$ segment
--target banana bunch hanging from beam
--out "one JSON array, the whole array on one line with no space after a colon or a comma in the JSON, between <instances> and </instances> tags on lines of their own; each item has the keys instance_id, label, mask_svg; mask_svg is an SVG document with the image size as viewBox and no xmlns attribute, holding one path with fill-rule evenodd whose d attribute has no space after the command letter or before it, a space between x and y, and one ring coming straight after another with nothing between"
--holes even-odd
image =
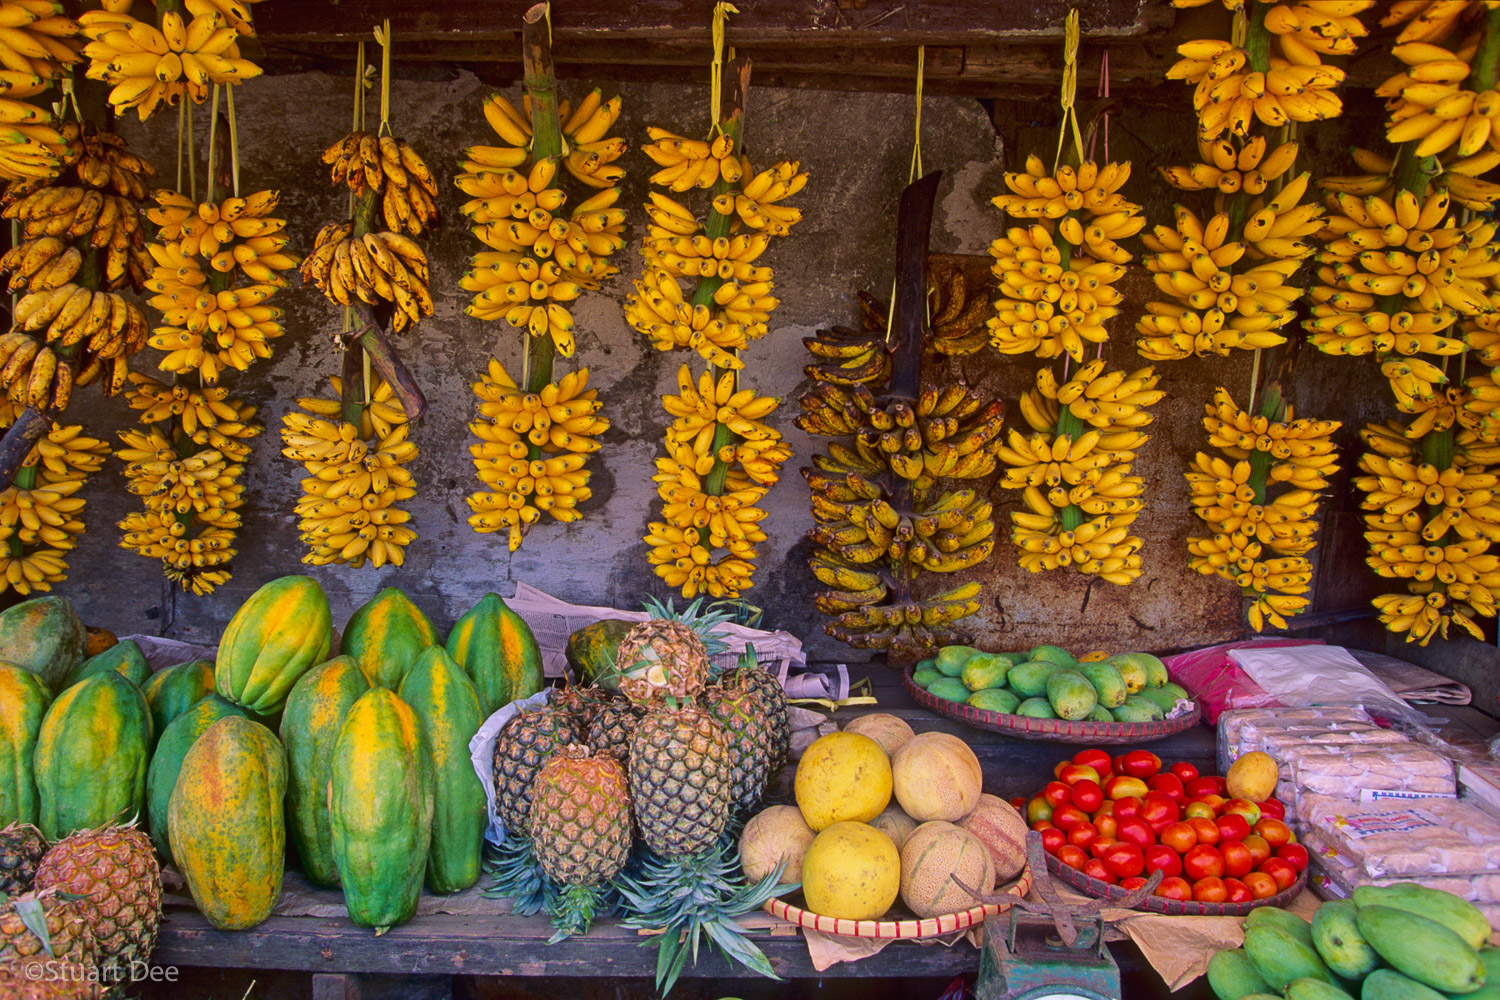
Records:
<instances>
[{"instance_id":1,"label":"banana bunch hanging from beam","mask_svg":"<svg viewBox=\"0 0 1500 1000\"><path fill-rule=\"evenodd\" d=\"M1407 68L1388 79L1375 90L1376 96L1387 98L1389 118L1385 137L1393 144L1414 142L1413 154L1421 158L1453 149L1460 158L1470 157L1488 148L1500 150L1500 136L1492 127L1496 116L1500 114L1500 92L1493 86L1477 92L1468 88L1477 39L1453 50L1428 42L1409 42L1396 44L1391 51Z\"/></svg>"},{"instance_id":2,"label":"banana bunch hanging from beam","mask_svg":"<svg viewBox=\"0 0 1500 1000\"><path fill-rule=\"evenodd\" d=\"M1489 211L1500 194L1500 185L1483 177L1500 164L1500 150L1486 149L1472 156L1460 157L1451 149L1437 155L1440 170L1428 185L1427 195L1446 190L1455 205L1481 212ZM1353 147L1350 151L1356 166L1365 173L1324 177L1318 182L1325 192L1339 192L1362 197L1375 196L1389 203L1395 195L1394 158L1369 150Z\"/></svg>"},{"instance_id":3,"label":"banana bunch hanging from beam","mask_svg":"<svg viewBox=\"0 0 1500 1000\"><path fill-rule=\"evenodd\" d=\"M1341 425L1337 421L1293 420L1292 407L1283 405L1274 387L1254 416L1236 405L1228 390L1220 387L1205 408L1204 427L1218 456L1199 451L1186 475L1195 512L1213 534L1187 538L1190 568L1204 575L1215 575L1235 583L1248 603L1246 612L1251 628L1260 633L1267 625L1285 630L1286 618L1307 608L1314 566L1307 556L1316 546L1318 494L1339 467L1331 436Z\"/></svg>"},{"instance_id":4,"label":"banana bunch hanging from beam","mask_svg":"<svg viewBox=\"0 0 1500 1000\"><path fill-rule=\"evenodd\" d=\"M48 109L25 100L43 94L61 75L64 69L80 60L79 24L65 16L63 6L55 0L0 0L0 102L0 181L37 181L49 177L59 168L59 158L68 142Z\"/></svg>"},{"instance_id":5,"label":"banana bunch hanging from beam","mask_svg":"<svg viewBox=\"0 0 1500 1000\"><path fill-rule=\"evenodd\" d=\"M298 409L285 414L281 431L284 456L302 462L310 476L302 481L303 497L296 506L302 542L309 548L302 561L312 565L345 564L358 568L368 562L375 567L403 564L405 549L418 535L408 524L412 514L395 505L415 495L415 480L407 466L419 455L417 445L409 439L407 417L389 385L375 378L361 407L358 424L344 418L343 379L332 377L333 398L299 398Z\"/></svg>"},{"instance_id":6,"label":"banana bunch hanging from beam","mask_svg":"<svg viewBox=\"0 0 1500 1000\"><path fill-rule=\"evenodd\" d=\"M829 589L814 597L818 608L834 618L825 631L852 646L914 652L962 640L953 623L978 611L979 581L973 580L930 596L915 596L911 583L921 573L952 573L979 565L995 548L993 506L976 488L938 489L938 479L981 479L994 472L1003 422L1001 405L958 382L924 388L916 403L878 398L865 384L844 385L822 380L798 400L804 411L797 422L806 431L832 436L853 436L849 445L833 440L802 472L810 487L815 526L808 535L819 548L809 562L815 577Z\"/></svg>"},{"instance_id":7,"label":"banana bunch hanging from beam","mask_svg":"<svg viewBox=\"0 0 1500 1000\"><path fill-rule=\"evenodd\" d=\"M0 199L0 215L17 221L21 240L0 259L0 273L10 272L10 289L21 294L13 310L11 330L0 336L0 388L12 403L53 411L65 409L74 389L102 378L107 395L125 386L129 356L145 345L150 330L140 309L118 291L127 287L140 291L152 266L138 212L154 168L126 149L118 136L70 123L61 130L68 143L61 173L49 179L12 182Z\"/></svg>"},{"instance_id":8,"label":"banana bunch hanging from beam","mask_svg":"<svg viewBox=\"0 0 1500 1000\"><path fill-rule=\"evenodd\" d=\"M394 303L393 326L398 333L433 313L433 302L429 290L430 274L427 257L422 247L407 235L389 230L368 232L356 237L351 223L329 223L318 232L311 252L302 263L301 272L304 282L316 285L330 301L347 306L358 300L370 305L385 302Z\"/></svg>"},{"instance_id":9,"label":"banana bunch hanging from beam","mask_svg":"<svg viewBox=\"0 0 1500 1000\"><path fill-rule=\"evenodd\" d=\"M1012 217L1039 220L1026 227L1013 227L989 246L1002 295L995 303L996 314L988 323L993 347L1005 354L1033 353L1042 359L1066 354L1081 363L1088 344L1102 344L1108 337L1107 323L1118 314L1122 294L1112 286L1125 274L1124 265L1133 258L1116 242L1136 234L1146 225L1140 208L1118 192L1130 175L1130 164L1085 162L1076 168L1066 164L1047 172L1040 157L1028 156L1024 172L1006 173L1003 180L1012 193L995 197L992 202Z\"/></svg>"},{"instance_id":10,"label":"banana bunch hanging from beam","mask_svg":"<svg viewBox=\"0 0 1500 1000\"><path fill-rule=\"evenodd\" d=\"M596 87L575 107L564 101L558 108L565 154L537 159L531 155L532 125L529 98L518 108L497 92L486 99L483 112L504 145L477 145L466 148L454 184L471 198L460 209L471 222L471 231L488 248L475 255L461 285L475 294L465 313L481 320L502 320L534 337L550 337L558 353L570 358L574 351L574 321L567 304L619 271L607 260L623 246L624 210L615 207L624 170L614 163L628 149L624 138L606 136L617 120L623 103L618 96L606 102ZM560 184L569 176L588 193L566 212L569 197Z\"/></svg>"},{"instance_id":11,"label":"banana bunch hanging from beam","mask_svg":"<svg viewBox=\"0 0 1500 1000\"><path fill-rule=\"evenodd\" d=\"M1036 388L1022 395L1019 411L1034 433L1029 438L1013 427L996 454L1007 467L1000 485L1021 491L1024 509L1012 512L1012 534L1021 568L1033 573L1074 565L1081 573L1124 586L1140 577L1142 539L1127 533L1142 507L1143 480L1131 474L1135 453L1148 439L1142 429L1154 419L1147 409L1162 398L1153 368L1105 373L1105 362L1096 359L1081 367L1070 381L1059 385L1051 368L1038 371Z\"/></svg>"},{"instance_id":12,"label":"banana bunch hanging from beam","mask_svg":"<svg viewBox=\"0 0 1500 1000\"><path fill-rule=\"evenodd\" d=\"M387 230L418 236L436 221L438 215L435 201L437 186L436 180L421 157L406 141L393 136L355 130L322 153L322 163L330 165L331 182L335 185L346 184L357 198L369 191L376 195Z\"/></svg>"},{"instance_id":13,"label":"banana bunch hanging from beam","mask_svg":"<svg viewBox=\"0 0 1500 1000\"><path fill-rule=\"evenodd\" d=\"M89 475L101 468L109 450L106 442L83 435L81 425L62 426L54 422L25 460L10 488L0 492L0 593L9 591L21 596L47 591L67 577L67 555L85 529L82 519L85 500L78 495ZM0 401L0 428L10 427L20 410L15 404Z\"/></svg>"}]
</instances>

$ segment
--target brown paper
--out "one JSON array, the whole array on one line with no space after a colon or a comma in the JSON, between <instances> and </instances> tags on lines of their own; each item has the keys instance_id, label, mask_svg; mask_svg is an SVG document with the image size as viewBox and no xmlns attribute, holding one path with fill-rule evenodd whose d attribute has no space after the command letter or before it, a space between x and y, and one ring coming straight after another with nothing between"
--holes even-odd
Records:
<instances>
[{"instance_id":1,"label":"brown paper","mask_svg":"<svg viewBox=\"0 0 1500 1000\"><path fill-rule=\"evenodd\" d=\"M887 946L902 939L890 938L865 938L828 934L804 927L802 932L806 940L810 959L815 969L821 972L838 963L855 961L877 954ZM907 939L908 943L920 945L941 945L949 948L965 939L977 947L982 941L983 930L981 926L939 937L920 939Z\"/></svg>"}]
</instances>

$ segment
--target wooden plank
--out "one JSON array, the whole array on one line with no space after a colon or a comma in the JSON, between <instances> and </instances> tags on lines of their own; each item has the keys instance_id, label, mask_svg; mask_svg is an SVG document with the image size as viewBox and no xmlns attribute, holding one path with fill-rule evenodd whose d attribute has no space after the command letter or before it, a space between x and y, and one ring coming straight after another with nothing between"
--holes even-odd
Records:
<instances>
[{"instance_id":1,"label":"wooden plank","mask_svg":"<svg viewBox=\"0 0 1500 1000\"><path fill-rule=\"evenodd\" d=\"M359 981L355 976L340 973L334 974L320 973L312 976L312 1000L361 1000L361 993Z\"/></svg>"}]
</instances>

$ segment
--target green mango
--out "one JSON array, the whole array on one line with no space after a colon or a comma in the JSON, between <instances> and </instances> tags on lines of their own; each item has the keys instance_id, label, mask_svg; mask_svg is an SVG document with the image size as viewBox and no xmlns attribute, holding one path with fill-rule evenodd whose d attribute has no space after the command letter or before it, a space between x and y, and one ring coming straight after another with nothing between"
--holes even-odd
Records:
<instances>
[{"instance_id":1,"label":"green mango","mask_svg":"<svg viewBox=\"0 0 1500 1000\"><path fill-rule=\"evenodd\" d=\"M1147 686L1148 675L1144 663L1139 660L1135 654L1126 653L1113 655L1100 662L1105 662L1114 666L1121 675L1125 683L1128 694L1136 694Z\"/></svg>"},{"instance_id":2,"label":"green mango","mask_svg":"<svg viewBox=\"0 0 1500 1000\"><path fill-rule=\"evenodd\" d=\"M923 667L915 670L913 676L913 681L920 687L925 689L929 687L933 681L937 680L945 676L934 667Z\"/></svg>"},{"instance_id":3,"label":"green mango","mask_svg":"<svg viewBox=\"0 0 1500 1000\"><path fill-rule=\"evenodd\" d=\"M1356 921L1357 907L1351 901L1335 900L1324 903L1315 914L1311 926L1311 939L1320 956L1334 973L1349 979L1361 979L1380 965L1380 958L1359 933Z\"/></svg>"},{"instance_id":4,"label":"green mango","mask_svg":"<svg viewBox=\"0 0 1500 1000\"><path fill-rule=\"evenodd\" d=\"M1177 685L1160 687L1147 687L1136 695L1130 696L1148 700L1162 710L1163 714L1167 713L1175 709L1179 696L1169 689Z\"/></svg>"},{"instance_id":5,"label":"green mango","mask_svg":"<svg viewBox=\"0 0 1500 1000\"><path fill-rule=\"evenodd\" d=\"M1003 689L990 688L974 691L967 700L968 704L981 710L1006 714L1014 714L1020 700L1013 692Z\"/></svg>"},{"instance_id":6,"label":"green mango","mask_svg":"<svg viewBox=\"0 0 1500 1000\"><path fill-rule=\"evenodd\" d=\"M1077 659L1065 650L1055 645L1041 644L1032 648L1026 657L1030 660L1041 660L1051 662L1061 666L1070 667L1077 663Z\"/></svg>"},{"instance_id":7,"label":"green mango","mask_svg":"<svg viewBox=\"0 0 1500 1000\"><path fill-rule=\"evenodd\" d=\"M1116 721L1110 709L1106 708L1102 705L1097 704L1088 717L1089 721L1108 723L1112 723Z\"/></svg>"},{"instance_id":8,"label":"green mango","mask_svg":"<svg viewBox=\"0 0 1500 1000\"><path fill-rule=\"evenodd\" d=\"M1360 906L1356 918L1358 929L1368 943L1384 960L1398 971L1434 989L1449 993L1472 993L1485 984L1486 969L1477 952L1464 938L1444 924L1415 913L1381 904Z\"/></svg>"},{"instance_id":9,"label":"green mango","mask_svg":"<svg viewBox=\"0 0 1500 1000\"><path fill-rule=\"evenodd\" d=\"M1390 968L1383 968L1372 972L1363 982L1361 993L1361 1000L1449 1000L1445 995ZM1480 993L1469 993L1467 997L1477 997Z\"/></svg>"},{"instance_id":10,"label":"green mango","mask_svg":"<svg viewBox=\"0 0 1500 1000\"><path fill-rule=\"evenodd\" d=\"M1127 698L1127 703L1109 711L1115 722L1127 724L1147 723L1155 720L1151 710L1160 711L1152 705L1131 704Z\"/></svg>"},{"instance_id":11,"label":"green mango","mask_svg":"<svg viewBox=\"0 0 1500 1000\"><path fill-rule=\"evenodd\" d=\"M1140 694L1127 696L1126 703L1120 708L1135 708L1145 712L1149 718L1145 721L1160 721L1164 719L1165 713L1159 705Z\"/></svg>"},{"instance_id":12,"label":"green mango","mask_svg":"<svg viewBox=\"0 0 1500 1000\"><path fill-rule=\"evenodd\" d=\"M1273 906L1264 906L1253 909L1244 919L1243 928L1247 929L1268 924L1280 927L1292 934L1309 947L1315 947L1315 941L1311 924L1303 918L1286 910Z\"/></svg>"},{"instance_id":13,"label":"green mango","mask_svg":"<svg viewBox=\"0 0 1500 1000\"><path fill-rule=\"evenodd\" d=\"M1356 1000L1349 993L1337 986L1316 978L1304 978L1295 980L1288 985L1285 995L1288 1000Z\"/></svg>"},{"instance_id":14,"label":"green mango","mask_svg":"<svg viewBox=\"0 0 1500 1000\"><path fill-rule=\"evenodd\" d=\"M1217 952L1209 961L1207 968L1207 980L1218 1000L1242 1000L1249 995L1266 992L1270 987L1256 970L1243 949L1230 949Z\"/></svg>"},{"instance_id":15,"label":"green mango","mask_svg":"<svg viewBox=\"0 0 1500 1000\"><path fill-rule=\"evenodd\" d=\"M956 677L941 677L930 684L927 689L929 694L948 701L959 703L965 703L972 692Z\"/></svg>"},{"instance_id":16,"label":"green mango","mask_svg":"<svg viewBox=\"0 0 1500 1000\"><path fill-rule=\"evenodd\" d=\"M1486 980L1487 986L1493 986L1500 987L1500 948L1486 945L1478 951L1479 956L1487 971L1487 976Z\"/></svg>"},{"instance_id":17,"label":"green mango","mask_svg":"<svg viewBox=\"0 0 1500 1000\"><path fill-rule=\"evenodd\" d=\"M1356 908L1374 905L1386 906L1420 915L1444 925L1457 934L1476 950L1484 946L1490 937L1490 926L1483 914L1469 902L1445 891L1432 889L1410 881L1386 886L1365 885L1357 887L1351 897Z\"/></svg>"},{"instance_id":18,"label":"green mango","mask_svg":"<svg viewBox=\"0 0 1500 1000\"><path fill-rule=\"evenodd\" d=\"M1032 660L1020 663L1010 668L1007 675L1007 684L1025 698L1039 697L1045 695L1048 677L1061 668L1058 664L1043 660L1039 661Z\"/></svg>"},{"instance_id":19,"label":"green mango","mask_svg":"<svg viewBox=\"0 0 1500 1000\"><path fill-rule=\"evenodd\" d=\"M1123 705L1129 693L1123 677L1118 669L1106 661L1079 663L1075 669L1086 678L1095 689L1099 706L1110 709Z\"/></svg>"},{"instance_id":20,"label":"green mango","mask_svg":"<svg viewBox=\"0 0 1500 1000\"><path fill-rule=\"evenodd\" d=\"M1245 929L1244 949L1257 971L1273 991L1284 991L1292 981L1304 978L1312 978L1331 983L1331 974L1313 947L1305 943L1295 933L1270 923L1265 923Z\"/></svg>"},{"instance_id":21,"label":"green mango","mask_svg":"<svg viewBox=\"0 0 1500 1000\"><path fill-rule=\"evenodd\" d=\"M1044 697L1031 697L1019 703L1013 714L1042 719L1055 719L1057 716L1048 700Z\"/></svg>"},{"instance_id":22,"label":"green mango","mask_svg":"<svg viewBox=\"0 0 1500 1000\"><path fill-rule=\"evenodd\" d=\"M1008 660L996 654L980 653L970 657L965 663L960 676L963 683L972 691L1002 687L1005 683L1006 675L1011 665Z\"/></svg>"},{"instance_id":23,"label":"green mango","mask_svg":"<svg viewBox=\"0 0 1500 1000\"><path fill-rule=\"evenodd\" d=\"M1051 673L1047 682L1047 698L1059 718L1071 721L1086 719L1098 703L1097 693L1086 677L1074 669L1062 668Z\"/></svg>"},{"instance_id":24,"label":"green mango","mask_svg":"<svg viewBox=\"0 0 1500 1000\"><path fill-rule=\"evenodd\" d=\"M929 670L936 670L936 662L935 658L929 657L917 662L914 667L914 671Z\"/></svg>"},{"instance_id":25,"label":"green mango","mask_svg":"<svg viewBox=\"0 0 1500 1000\"><path fill-rule=\"evenodd\" d=\"M957 678L961 673L964 665L970 657L981 652L976 647L962 645L942 646L935 658L935 667L946 676Z\"/></svg>"}]
</instances>

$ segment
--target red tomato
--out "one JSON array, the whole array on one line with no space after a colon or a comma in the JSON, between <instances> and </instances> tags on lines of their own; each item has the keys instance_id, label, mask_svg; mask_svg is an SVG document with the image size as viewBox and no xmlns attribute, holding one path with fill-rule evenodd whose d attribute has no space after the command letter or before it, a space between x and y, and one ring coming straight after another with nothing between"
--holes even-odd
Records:
<instances>
[{"instance_id":1,"label":"red tomato","mask_svg":"<svg viewBox=\"0 0 1500 1000\"><path fill-rule=\"evenodd\" d=\"M1160 792L1151 792L1143 799L1140 818L1144 821L1157 833L1180 819L1181 813L1176 803Z\"/></svg>"},{"instance_id":2,"label":"red tomato","mask_svg":"<svg viewBox=\"0 0 1500 1000\"><path fill-rule=\"evenodd\" d=\"M1126 753L1124 757L1122 770L1124 774L1140 778L1147 778L1159 772L1162 764L1161 759L1154 753L1144 750L1134 750Z\"/></svg>"},{"instance_id":3,"label":"red tomato","mask_svg":"<svg viewBox=\"0 0 1500 1000\"><path fill-rule=\"evenodd\" d=\"M1251 891L1253 898L1258 899L1268 898L1280 891L1273 877L1263 872L1256 871L1244 876L1243 882Z\"/></svg>"},{"instance_id":4,"label":"red tomato","mask_svg":"<svg viewBox=\"0 0 1500 1000\"><path fill-rule=\"evenodd\" d=\"M1190 803L1195 802L1210 806L1214 811L1214 815L1216 816L1223 812L1223 808L1228 800L1216 793L1205 793L1204 795L1198 796L1189 800Z\"/></svg>"},{"instance_id":5,"label":"red tomato","mask_svg":"<svg viewBox=\"0 0 1500 1000\"><path fill-rule=\"evenodd\" d=\"M1117 836L1120 840L1134 843L1143 849L1156 843L1156 837L1150 826L1137 817L1118 822Z\"/></svg>"},{"instance_id":6,"label":"red tomato","mask_svg":"<svg viewBox=\"0 0 1500 1000\"><path fill-rule=\"evenodd\" d=\"M1159 843L1145 849L1144 854L1144 869L1148 874L1161 869L1166 876L1181 875L1183 870L1182 857L1177 851L1170 847Z\"/></svg>"},{"instance_id":7,"label":"red tomato","mask_svg":"<svg viewBox=\"0 0 1500 1000\"><path fill-rule=\"evenodd\" d=\"M1295 883L1298 873L1289 862L1279 858L1270 858L1261 867L1261 871L1272 876L1275 880L1280 891L1288 889Z\"/></svg>"},{"instance_id":8,"label":"red tomato","mask_svg":"<svg viewBox=\"0 0 1500 1000\"><path fill-rule=\"evenodd\" d=\"M1070 844L1086 849L1091 841L1097 836L1097 830L1091 823L1084 821L1076 824L1067 831L1067 839Z\"/></svg>"},{"instance_id":9,"label":"red tomato","mask_svg":"<svg viewBox=\"0 0 1500 1000\"><path fill-rule=\"evenodd\" d=\"M1197 843L1212 845L1217 843L1221 838L1218 826L1212 818L1193 817L1186 821L1193 829L1197 839Z\"/></svg>"},{"instance_id":10,"label":"red tomato","mask_svg":"<svg viewBox=\"0 0 1500 1000\"><path fill-rule=\"evenodd\" d=\"M1277 799L1271 798L1257 804L1260 808L1263 817L1268 817L1283 820L1285 819L1285 805Z\"/></svg>"},{"instance_id":11,"label":"red tomato","mask_svg":"<svg viewBox=\"0 0 1500 1000\"><path fill-rule=\"evenodd\" d=\"M1238 814L1228 814L1219 816L1216 822L1220 832L1220 840L1229 840L1242 841L1252 833L1250 825L1244 817Z\"/></svg>"},{"instance_id":12,"label":"red tomato","mask_svg":"<svg viewBox=\"0 0 1500 1000\"><path fill-rule=\"evenodd\" d=\"M1292 832L1286 823L1278 819L1272 818L1261 818L1254 826L1255 833L1263 837L1272 848L1277 848L1291 842Z\"/></svg>"},{"instance_id":13,"label":"red tomato","mask_svg":"<svg viewBox=\"0 0 1500 1000\"><path fill-rule=\"evenodd\" d=\"M1070 830L1079 823L1088 821L1088 816L1085 812L1070 804L1065 804L1056 808L1052 814L1052 823L1065 831Z\"/></svg>"},{"instance_id":14,"label":"red tomato","mask_svg":"<svg viewBox=\"0 0 1500 1000\"><path fill-rule=\"evenodd\" d=\"M1026 816L1029 823L1034 824L1038 822L1050 822L1053 810L1053 806L1042 796L1035 796L1026 803Z\"/></svg>"},{"instance_id":15,"label":"red tomato","mask_svg":"<svg viewBox=\"0 0 1500 1000\"><path fill-rule=\"evenodd\" d=\"M1111 800L1111 813L1118 819L1122 820L1139 816L1142 801L1139 797L1127 796L1127 797Z\"/></svg>"},{"instance_id":16,"label":"red tomato","mask_svg":"<svg viewBox=\"0 0 1500 1000\"><path fill-rule=\"evenodd\" d=\"M1066 759L1055 764L1053 770L1054 778L1058 778L1060 775L1063 768L1069 766L1072 762Z\"/></svg>"},{"instance_id":17,"label":"red tomato","mask_svg":"<svg viewBox=\"0 0 1500 1000\"><path fill-rule=\"evenodd\" d=\"M1285 861L1293 867L1296 872L1300 874L1308 866L1309 856L1307 848L1300 844L1289 844L1276 849L1275 858Z\"/></svg>"},{"instance_id":18,"label":"red tomato","mask_svg":"<svg viewBox=\"0 0 1500 1000\"><path fill-rule=\"evenodd\" d=\"M1118 821L1112 814L1100 810L1093 815L1092 821L1101 836L1117 837Z\"/></svg>"},{"instance_id":19,"label":"red tomato","mask_svg":"<svg viewBox=\"0 0 1500 1000\"><path fill-rule=\"evenodd\" d=\"M1200 843L1183 856L1183 869L1186 876L1195 880L1210 876L1222 876L1225 868L1223 857L1215 847Z\"/></svg>"},{"instance_id":20,"label":"red tomato","mask_svg":"<svg viewBox=\"0 0 1500 1000\"><path fill-rule=\"evenodd\" d=\"M1096 815L1101 814L1114 814L1114 800L1106 798L1095 812Z\"/></svg>"},{"instance_id":21,"label":"red tomato","mask_svg":"<svg viewBox=\"0 0 1500 1000\"><path fill-rule=\"evenodd\" d=\"M1075 754L1071 760L1072 763L1093 767L1098 773L1102 775L1113 770L1112 759L1108 753L1098 749L1086 749Z\"/></svg>"},{"instance_id":22,"label":"red tomato","mask_svg":"<svg viewBox=\"0 0 1500 1000\"><path fill-rule=\"evenodd\" d=\"M1091 856L1102 859L1106 850L1112 845L1119 842L1115 837L1096 836L1088 846L1088 851Z\"/></svg>"},{"instance_id":23,"label":"red tomato","mask_svg":"<svg viewBox=\"0 0 1500 1000\"><path fill-rule=\"evenodd\" d=\"M1124 760L1125 754L1120 754L1112 757L1111 771L1115 774L1123 774Z\"/></svg>"},{"instance_id":24,"label":"red tomato","mask_svg":"<svg viewBox=\"0 0 1500 1000\"><path fill-rule=\"evenodd\" d=\"M1215 794L1219 793L1219 787L1212 776L1200 776L1184 781L1185 792L1191 798L1195 798L1209 794Z\"/></svg>"},{"instance_id":25,"label":"red tomato","mask_svg":"<svg viewBox=\"0 0 1500 1000\"><path fill-rule=\"evenodd\" d=\"M1259 806L1245 799L1233 798L1224 803L1220 811L1221 815L1234 814L1243 816L1252 827L1258 822L1261 817Z\"/></svg>"},{"instance_id":26,"label":"red tomato","mask_svg":"<svg viewBox=\"0 0 1500 1000\"><path fill-rule=\"evenodd\" d=\"M1050 827L1041 831L1042 840L1044 848L1048 854L1059 855L1059 851L1066 843L1066 834L1061 830L1055 827Z\"/></svg>"},{"instance_id":27,"label":"red tomato","mask_svg":"<svg viewBox=\"0 0 1500 1000\"><path fill-rule=\"evenodd\" d=\"M1108 847L1102 859L1107 870L1119 879L1140 875L1144 868L1144 855L1141 848L1133 843L1122 841Z\"/></svg>"},{"instance_id":28,"label":"red tomato","mask_svg":"<svg viewBox=\"0 0 1500 1000\"><path fill-rule=\"evenodd\" d=\"M1046 802L1054 808L1067 804L1071 801L1071 790L1068 785L1060 781L1049 782L1040 795Z\"/></svg>"},{"instance_id":29,"label":"red tomato","mask_svg":"<svg viewBox=\"0 0 1500 1000\"><path fill-rule=\"evenodd\" d=\"M1071 785L1078 781L1086 779L1099 783L1100 775L1094 768L1089 766L1069 763L1058 772L1057 778L1066 784Z\"/></svg>"},{"instance_id":30,"label":"red tomato","mask_svg":"<svg viewBox=\"0 0 1500 1000\"><path fill-rule=\"evenodd\" d=\"M1121 880L1119 884L1121 888L1127 891L1132 891L1146 885L1147 879L1140 876L1133 876Z\"/></svg>"},{"instance_id":31,"label":"red tomato","mask_svg":"<svg viewBox=\"0 0 1500 1000\"><path fill-rule=\"evenodd\" d=\"M1272 855L1272 848L1263 836L1252 834L1243 841L1244 845L1249 849L1254 867L1257 868Z\"/></svg>"},{"instance_id":32,"label":"red tomato","mask_svg":"<svg viewBox=\"0 0 1500 1000\"><path fill-rule=\"evenodd\" d=\"M1193 800L1187 802L1182 808L1183 817L1191 819L1196 818L1204 818L1212 821L1217 814L1213 804L1199 800Z\"/></svg>"},{"instance_id":33,"label":"red tomato","mask_svg":"<svg viewBox=\"0 0 1500 1000\"><path fill-rule=\"evenodd\" d=\"M1041 832L1047 829L1056 828L1050 821L1038 821L1030 824L1030 828L1038 832Z\"/></svg>"},{"instance_id":34,"label":"red tomato","mask_svg":"<svg viewBox=\"0 0 1500 1000\"><path fill-rule=\"evenodd\" d=\"M1166 795L1174 801L1180 804L1186 800L1186 794L1181 779L1169 772L1161 772L1147 779L1148 786L1153 790Z\"/></svg>"},{"instance_id":35,"label":"red tomato","mask_svg":"<svg viewBox=\"0 0 1500 1000\"><path fill-rule=\"evenodd\" d=\"M1227 777L1223 775L1212 775L1208 778L1213 782L1218 793L1227 796Z\"/></svg>"},{"instance_id":36,"label":"red tomato","mask_svg":"<svg viewBox=\"0 0 1500 1000\"><path fill-rule=\"evenodd\" d=\"M1091 877L1113 885L1117 880L1102 860L1095 858L1090 858L1083 867L1083 871Z\"/></svg>"},{"instance_id":37,"label":"red tomato","mask_svg":"<svg viewBox=\"0 0 1500 1000\"><path fill-rule=\"evenodd\" d=\"M1179 821L1168 826L1158 833L1158 837L1161 844L1170 848L1180 854L1184 854L1198 843L1198 836L1191 823L1184 821Z\"/></svg>"},{"instance_id":38,"label":"red tomato","mask_svg":"<svg viewBox=\"0 0 1500 1000\"><path fill-rule=\"evenodd\" d=\"M1055 852L1057 859L1071 867L1081 870L1089 858L1084 850L1073 845L1065 844Z\"/></svg>"},{"instance_id":39,"label":"red tomato","mask_svg":"<svg viewBox=\"0 0 1500 1000\"><path fill-rule=\"evenodd\" d=\"M1192 886L1186 879L1180 876L1169 876L1164 878L1155 891L1155 896L1176 900L1187 901L1192 899Z\"/></svg>"},{"instance_id":40,"label":"red tomato","mask_svg":"<svg viewBox=\"0 0 1500 1000\"><path fill-rule=\"evenodd\" d=\"M1246 883L1237 878L1224 878L1228 898L1227 901L1232 903L1247 902L1255 898L1252 891Z\"/></svg>"},{"instance_id":41,"label":"red tomato","mask_svg":"<svg viewBox=\"0 0 1500 1000\"><path fill-rule=\"evenodd\" d=\"M1237 879L1253 871L1254 863L1250 850L1243 842L1234 840L1221 840L1217 847L1223 859L1224 865L1224 874Z\"/></svg>"},{"instance_id":42,"label":"red tomato","mask_svg":"<svg viewBox=\"0 0 1500 1000\"><path fill-rule=\"evenodd\" d=\"M1105 799L1102 789L1097 782L1087 779L1082 779L1072 784L1070 791L1072 804L1087 813L1091 813L1100 808Z\"/></svg>"},{"instance_id":43,"label":"red tomato","mask_svg":"<svg viewBox=\"0 0 1500 1000\"><path fill-rule=\"evenodd\" d=\"M1199 777L1199 772L1197 768L1190 763L1184 762L1177 762L1170 765L1169 771L1185 784Z\"/></svg>"},{"instance_id":44,"label":"red tomato","mask_svg":"<svg viewBox=\"0 0 1500 1000\"><path fill-rule=\"evenodd\" d=\"M1194 901L1205 902L1225 902L1228 898L1228 890L1222 879L1215 876L1206 876L1195 881L1192 888L1192 897Z\"/></svg>"},{"instance_id":45,"label":"red tomato","mask_svg":"<svg viewBox=\"0 0 1500 1000\"><path fill-rule=\"evenodd\" d=\"M1026 807L1029 800L1024 796L1017 796L1008 800L1012 807L1022 812Z\"/></svg>"}]
</instances>

